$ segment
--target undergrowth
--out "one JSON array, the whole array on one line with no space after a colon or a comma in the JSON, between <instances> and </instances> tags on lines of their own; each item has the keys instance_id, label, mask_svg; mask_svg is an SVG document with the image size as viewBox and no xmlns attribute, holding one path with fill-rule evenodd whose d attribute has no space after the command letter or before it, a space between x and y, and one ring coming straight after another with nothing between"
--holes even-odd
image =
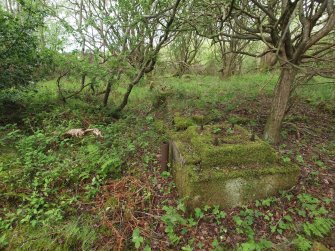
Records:
<instances>
[{"instance_id":1,"label":"undergrowth","mask_svg":"<svg viewBox=\"0 0 335 251\"><path fill-rule=\"evenodd\" d=\"M160 171L158 163L160 144L168 139L164 132L171 124L171 118L177 112L188 115L205 115L207 123L216 123L224 120L242 125L256 131L263 118L252 106L245 108L243 103L252 104L260 97L268 97L273 89L276 79L276 73L237 76L223 82L214 77L191 76L187 78L157 78L152 91L144 82L134 89L127 109L120 120L115 120L110 116L113 104L119 97L113 95L111 105L105 108L101 107L100 99L87 92L63 104L58 98L53 81L41 83L28 91L10 90L11 95L1 93L0 102L12 109L10 114L1 109L0 146L0 249L15 250L80 250L109 249L105 246L121 247L125 250L216 250L265 250L274 249L284 242L286 250L310 250L316 241L321 241L334 230L334 201L326 193L319 189L330 166L327 156L334 154L333 141L324 141L312 158L282 145L278 150L282 152L284 161L297 163L307 174L299 187L292 191L283 193L279 196L257 201L245 207L226 211L216 206L208 206L188 212L182 200L178 200L171 173ZM300 90L301 97L309 96L313 105L318 106L331 95L323 87L317 90L307 86ZM68 138L63 136L66 131L75 128L97 128L102 132L103 140L92 136L81 138ZM286 124L310 122L306 116L290 115ZM285 127L282 134L288 139L295 131L290 131ZM121 94L125 89L121 85L116 87ZM296 144L302 148L305 141ZM74 86L69 82L70 89L75 90ZM127 194L138 197L125 198ZM156 101L164 100L162 104Z\"/></svg>"}]
</instances>

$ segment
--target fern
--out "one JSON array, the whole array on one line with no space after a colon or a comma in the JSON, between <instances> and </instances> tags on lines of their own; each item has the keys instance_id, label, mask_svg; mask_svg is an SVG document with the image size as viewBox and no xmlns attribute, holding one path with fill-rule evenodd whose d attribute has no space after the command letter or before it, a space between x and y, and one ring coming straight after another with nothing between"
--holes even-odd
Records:
<instances>
[{"instance_id":1,"label":"fern","mask_svg":"<svg viewBox=\"0 0 335 251\"><path fill-rule=\"evenodd\" d=\"M237 250L240 251L258 251L271 249L272 245L273 245L272 242L268 241L269 240L262 239L258 242L257 242L253 239L251 239L247 242L240 244Z\"/></svg>"},{"instance_id":2,"label":"fern","mask_svg":"<svg viewBox=\"0 0 335 251\"><path fill-rule=\"evenodd\" d=\"M294 241L293 239L293 243L296 247L298 251L307 251L311 250L312 245L311 241L310 241L307 239L300 235L298 235L298 236Z\"/></svg>"},{"instance_id":3,"label":"fern","mask_svg":"<svg viewBox=\"0 0 335 251\"><path fill-rule=\"evenodd\" d=\"M331 230L334 224L335 224L335 220L328 218L316 218L313 223L304 223L303 226L304 231L308 236L312 236L323 237L328 234Z\"/></svg>"}]
</instances>

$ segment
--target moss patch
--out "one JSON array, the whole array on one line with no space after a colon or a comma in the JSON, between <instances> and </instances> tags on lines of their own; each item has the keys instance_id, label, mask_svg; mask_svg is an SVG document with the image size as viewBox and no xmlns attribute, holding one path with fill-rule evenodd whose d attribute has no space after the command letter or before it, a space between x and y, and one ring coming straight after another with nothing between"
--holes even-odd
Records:
<instances>
[{"instance_id":1,"label":"moss patch","mask_svg":"<svg viewBox=\"0 0 335 251\"><path fill-rule=\"evenodd\" d=\"M229 123L234 124L245 125L250 123L250 119L245 117L234 115L232 116L230 116L227 120Z\"/></svg>"},{"instance_id":2,"label":"moss patch","mask_svg":"<svg viewBox=\"0 0 335 251\"><path fill-rule=\"evenodd\" d=\"M187 203L189 207L193 208L198 207L202 207L206 205L219 205L225 208L229 208L246 204L251 201L268 197L274 195L279 191L291 188L297 181L299 173L299 169L293 166L289 166L284 168L277 166L259 169L255 170L251 169L243 170L201 170L195 166L190 166L174 165L174 172L176 183L180 196L188 198Z\"/></svg>"},{"instance_id":3,"label":"moss patch","mask_svg":"<svg viewBox=\"0 0 335 251\"><path fill-rule=\"evenodd\" d=\"M272 147L258 138L251 142L249 133L241 127L235 126L232 132L227 133L228 128L225 124L220 126L205 126L203 130L196 126L191 126L186 131L174 133L171 137L182 153L187 163L201 163L202 168L209 168L213 167L226 168L248 165L257 166L260 164L272 164L279 163L280 159ZM218 146L212 144L216 136L218 139ZM221 129L219 133L215 133L217 129Z\"/></svg>"},{"instance_id":4,"label":"moss patch","mask_svg":"<svg viewBox=\"0 0 335 251\"><path fill-rule=\"evenodd\" d=\"M176 113L174 117L174 126L177 131L184 130L185 130L189 127L193 125L195 125L195 123L192 118L184 117L182 116L178 113Z\"/></svg>"}]
</instances>

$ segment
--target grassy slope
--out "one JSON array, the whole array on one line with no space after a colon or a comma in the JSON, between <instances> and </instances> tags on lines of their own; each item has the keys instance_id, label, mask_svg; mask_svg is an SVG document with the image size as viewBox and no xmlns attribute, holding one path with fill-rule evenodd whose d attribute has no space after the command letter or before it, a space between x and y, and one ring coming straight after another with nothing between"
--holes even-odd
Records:
<instances>
[{"instance_id":1,"label":"grassy slope","mask_svg":"<svg viewBox=\"0 0 335 251\"><path fill-rule=\"evenodd\" d=\"M160 77L155 79L153 91L144 82L134 89L124 118L115 122L109 115L111 106L101 110L99 101L88 92L83 94L81 99L73 99L63 105L57 98L54 81L41 83L28 93L15 92L21 112L10 119L18 125L2 127L0 133L0 146L7 150L1 154L0 175L1 204L0 213L0 245L8 249L37 250L109 249L119 247L126 250L135 249L131 240L138 240L142 248L147 244L154 249L217 249L221 246L231 249L251 245L265 248L269 243L264 239L290 247L298 246L317 238L313 232L310 237L302 228L306 222L312 222L317 218L327 219L334 216L332 195L328 188L332 178L330 170L334 166L332 149L334 132L330 125L334 120L331 115L332 107L323 103L333 97L335 88L328 85L310 86L297 90L301 101L291 110L283 130L284 143L280 148L284 158L297 162L302 168L301 183L290 192L278 197L251 204L248 208L235 209L225 214L215 208L207 211L203 210L192 216L184 214L182 203L177 201L176 191L168 173L161 175L156 155L163 139L162 124L169 127L175 111L186 115L205 114L217 122L234 117L245 126L261 135L270 102L270 94L276 81L276 73L237 76L225 81L209 76L190 76L180 79ZM98 127L105 137L102 142L90 136L82 140L72 139L65 140L61 135L68 129L77 127ZM167 107L151 105L163 94L167 96ZM115 92L111 98L111 103L120 101L121 95ZM71 80L65 83L67 90L76 88ZM132 237L134 228L140 229L140 236ZM120 94L125 91L121 83L117 88ZM327 246L333 241L325 239ZM7 113L2 119L9 118ZM315 104L310 105L306 99Z\"/></svg>"}]
</instances>

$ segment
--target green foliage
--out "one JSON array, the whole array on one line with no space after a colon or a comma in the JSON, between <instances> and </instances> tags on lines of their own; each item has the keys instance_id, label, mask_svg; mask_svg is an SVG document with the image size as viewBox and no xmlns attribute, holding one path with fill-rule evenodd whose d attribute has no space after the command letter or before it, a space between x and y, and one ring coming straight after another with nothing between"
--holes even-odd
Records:
<instances>
[{"instance_id":1,"label":"green foliage","mask_svg":"<svg viewBox=\"0 0 335 251\"><path fill-rule=\"evenodd\" d=\"M151 251L152 249L147 245L146 247L145 245L144 251Z\"/></svg>"},{"instance_id":2,"label":"green foliage","mask_svg":"<svg viewBox=\"0 0 335 251\"><path fill-rule=\"evenodd\" d=\"M299 236L297 238L293 240L293 243L299 251L307 251L311 250L312 245L311 241L310 241L301 235L297 235Z\"/></svg>"},{"instance_id":3,"label":"green foliage","mask_svg":"<svg viewBox=\"0 0 335 251\"><path fill-rule=\"evenodd\" d=\"M161 219L165 224L166 225L165 230L171 243L174 244L178 244L180 240L180 237L176 234L175 229L177 227L181 225L185 225L187 224L187 220L181 215L175 207L168 206L164 206L163 209L165 212Z\"/></svg>"},{"instance_id":4,"label":"green foliage","mask_svg":"<svg viewBox=\"0 0 335 251\"><path fill-rule=\"evenodd\" d=\"M268 240L262 239L258 241L255 240L255 234L252 226L253 226L255 220L262 215L261 212L252 210L253 209L245 209L247 210L242 210L239 215L237 215L233 216L233 219L236 225L236 229L237 233L243 234L247 235L248 239L248 241L239 245L237 250L246 251L270 249L272 247L272 243Z\"/></svg>"},{"instance_id":5,"label":"green foliage","mask_svg":"<svg viewBox=\"0 0 335 251\"><path fill-rule=\"evenodd\" d=\"M284 163L290 163L291 162L291 158L287 156L283 156L282 159Z\"/></svg>"},{"instance_id":6,"label":"green foliage","mask_svg":"<svg viewBox=\"0 0 335 251\"><path fill-rule=\"evenodd\" d=\"M301 204L302 209L299 209L298 212L299 215L304 217L308 216L314 218L312 217L316 217L324 215L328 213L328 211L321 205L321 201L318 199L311 196L310 194L303 193L298 195L298 199Z\"/></svg>"},{"instance_id":7,"label":"green foliage","mask_svg":"<svg viewBox=\"0 0 335 251\"><path fill-rule=\"evenodd\" d=\"M304 159L303 159L302 155L298 155L297 154L296 159L299 163L304 163Z\"/></svg>"},{"instance_id":8,"label":"green foliage","mask_svg":"<svg viewBox=\"0 0 335 251\"><path fill-rule=\"evenodd\" d=\"M4 234L2 235L0 235L0 249L4 249L8 244L8 242L6 238L6 235Z\"/></svg>"},{"instance_id":9,"label":"green foliage","mask_svg":"<svg viewBox=\"0 0 335 251\"><path fill-rule=\"evenodd\" d=\"M21 125L10 125L0 128L0 148L2 152L0 156L0 204L4 207L0 208L0 250L9 244L14 248L25 250L54 250L58 248L66 250L86 250L93 249L97 234L93 222L68 223L69 217L78 213L78 206L89 204L99 193L106 180L118 178L127 167L127 163L134 163L128 159L139 153L145 166L151 167L157 158L147 151L153 139L160 142L160 136L153 134L154 119L151 115L146 117L145 121L139 116L130 116L112 123L106 114L100 113L101 109L93 104L85 104L78 100L70 101L71 110L66 107L54 108L55 103L47 102L51 95L55 95L53 81L42 83L46 91L39 90L37 95L27 95L16 89L10 89L6 95L0 96L0 103L12 102L29 106L32 116L23 120ZM242 210L233 219L237 230L232 230L224 225L227 214L218 207L196 209L193 216L185 218L185 204L179 203L176 207L168 206L164 207L165 213L162 218L167 236L173 245L181 243L181 250L192 250L193 242L185 243L181 234L193 231L192 227L197 227L199 218L203 223L211 213L221 234L231 230L247 237L248 241L239 245L238 250L262 250L271 248L271 243L255 237L254 225L260 212L256 210ZM205 108L217 104L228 110L236 108L239 101L234 101L231 94L244 84L250 87L266 80L268 76L258 74L220 82L214 77L191 77L190 81L169 80L174 93L184 93L188 98L180 102L171 102L172 107L189 108L190 104L213 114L214 120L223 117L221 108ZM311 221L302 225L305 236L300 235L293 242L299 250L310 250L310 240L306 236L315 237L325 236L334 224L332 219L324 218L329 209L321 206L332 201L317 199L308 194L299 194L298 203L291 211ZM108 77L106 69L77 58L77 54L65 54L63 55L49 55L55 61L58 72L71 68L74 79L84 73L96 78L102 83ZM264 217L268 224L273 226L276 233L283 234L285 230L292 229L293 219L288 215L273 223L276 218L272 209L280 203L279 199L270 198L256 201L256 206L267 208ZM101 142L90 136L82 139L64 139L61 134L69 129L86 125L86 120L93 126L102 130L105 139ZM136 96L131 100L133 107L139 106L139 110L146 106L146 92L139 88L134 90ZM130 237L136 248L151 249L136 228ZM242 91L242 97L255 95L257 88L251 89L246 88L246 92ZM212 245L214 250L222 250L219 242L216 238ZM167 181L172 178L170 172L164 172L160 175ZM63 86L75 88L75 82L70 79ZM150 198L150 192L143 191L144 196ZM320 161L315 163L321 167L326 165ZM297 156L296 161L308 161ZM272 87L271 82L266 88L270 91ZM234 133L229 127L227 133ZM124 89L118 87L121 93ZM30 106L28 101L34 101ZM177 97L173 95L172 100Z\"/></svg>"},{"instance_id":10,"label":"green foliage","mask_svg":"<svg viewBox=\"0 0 335 251\"><path fill-rule=\"evenodd\" d=\"M255 218L255 212L251 209L247 209L243 211L240 211L240 215L237 215L233 216L233 219L236 225L236 229L237 233L247 235L248 239L253 239L255 234L253 229L252 226L254 222Z\"/></svg>"},{"instance_id":11,"label":"green foliage","mask_svg":"<svg viewBox=\"0 0 335 251\"><path fill-rule=\"evenodd\" d=\"M0 89L0 120L4 122L8 121L19 120L18 118L22 117L22 115L18 114L24 110L23 99L25 95L25 93L23 93L16 88L9 88L1 90L1 87Z\"/></svg>"},{"instance_id":12,"label":"green foliage","mask_svg":"<svg viewBox=\"0 0 335 251\"><path fill-rule=\"evenodd\" d=\"M132 236L132 242L133 242L136 249L139 249L141 245L144 241L144 239L140 234L140 230L137 228L136 227L133 231Z\"/></svg>"},{"instance_id":13,"label":"green foliage","mask_svg":"<svg viewBox=\"0 0 335 251\"><path fill-rule=\"evenodd\" d=\"M204 215L204 214L200 208L195 208L194 212L195 210L195 217L199 219L201 219Z\"/></svg>"},{"instance_id":14,"label":"green foliage","mask_svg":"<svg viewBox=\"0 0 335 251\"><path fill-rule=\"evenodd\" d=\"M54 66L56 72L60 75L66 73L73 78L79 78L83 75L89 78L93 85L97 85L101 82L105 83L110 77L114 77L109 74L109 68L119 63L115 60L111 60L108 65L99 65L99 59L96 54L91 61L87 58L79 57L77 53L75 52L64 54L58 53L56 52L52 54L52 59ZM99 86L94 86L95 89Z\"/></svg>"},{"instance_id":15,"label":"green foliage","mask_svg":"<svg viewBox=\"0 0 335 251\"><path fill-rule=\"evenodd\" d=\"M170 177L171 173L170 175L170 172L166 171L163 171L161 174L162 177L166 179L169 177Z\"/></svg>"},{"instance_id":16,"label":"green foliage","mask_svg":"<svg viewBox=\"0 0 335 251\"><path fill-rule=\"evenodd\" d=\"M272 233L276 232L280 234L283 234L284 231L289 229L293 227L293 220L291 216L287 215L286 215L280 219L275 225L270 226L271 231Z\"/></svg>"},{"instance_id":17,"label":"green foliage","mask_svg":"<svg viewBox=\"0 0 335 251\"><path fill-rule=\"evenodd\" d=\"M212 243L213 250L216 251L223 251L223 249L224 248L220 247L220 244L218 240L216 239L214 239Z\"/></svg>"},{"instance_id":18,"label":"green foliage","mask_svg":"<svg viewBox=\"0 0 335 251\"><path fill-rule=\"evenodd\" d=\"M26 121L31 127L36 123L40 127L33 127L33 132L27 133L14 126L0 127L0 148L12 145L11 151L6 160L0 163L0 174L2 178L0 182L2 188L0 199L5 201L9 198L15 199L16 203L15 207L5 204L4 208L5 216L2 220L1 228L9 228L15 223L28 223L34 226L49 224L63 220L65 215L69 214L77 202L93 199L100 190L106 179L114 179L120 177L124 163L123 159L136 153L135 149L139 149L150 135L150 132L143 133L142 137L132 140L132 146L121 137L127 127L127 121L117 124L111 124L102 129L105 140L100 142L93 136L87 136L82 139L64 139L61 134L70 128L59 122L56 115L56 121L48 120L42 115L41 121ZM68 124L75 127L78 121L72 120Z\"/></svg>"},{"instance_id":19,"label":"green foliage","mask_svg":"<svg viewBox=\"0 0 335 251\"><path fill-rule=\"evenodd\" d=\"M215 134L219 134L222 130L222 128L218 127L214 127L213 130L214 135Z\"/></svg>"},{"instance_id":20,"label":"green foliage","mask_svg":"<svg viewBox=\"0 0 335 251\"><path fill-rule=\"evenodd\" d=\"M190 245L186 245L188 246L183 246L181 249L181 250L186 251L193 251L193 250Z\"/></svg>"},{"instance_id":21,"label":"green foliage","mask_svg":"<svg viewBox=\"0 0 335 251\"><path fill-rule=\"evenodd\" d=\"M212 210L213 215L214 214L217 224L220 224L222 220L222 219L226 218L226 216L227 214L223 211L219 209L219 206L214 206ZM205 209L207 212L206 208Z\"/></svg>"},{"instance_id":22,"label":"green foliage","mask_svg":"<svg viewBox=\"0 0 335 251\"><path fill-rule=\"evenodd\" d=\"M25 85L32 81L34 72L37 68L39 60L38 52L37 48L38 44L36 33L37 28L41 25L41 21L44 14L39 8L39 6L29 1L20 1L21 10L17 15L7 12L0 7L0 32L1 30L0 39L0 89L7 87L14 86Z\"/></svg>"},{"instance_id":23,"label":"green foliage","mask_svg":"<svg viewBox=\"0 0 335 251\"><path fill-rule=\"evenodd\" d=\"M334 220L330 218L322 218L318 217L311 223L308 222L303 224L303 228L305 233L309 236L311 237L312 236L322 237L326 236L330 232L332 228L335 224L335 220Z\"/></svg>"},{"instance_id":24,"label":"green foliage","mask_svg":"<svg viewBox=\"0 0 335 251\"><path fill-rule=\"evenodd\" d=\"M83 205L93 200L107 180L118 178L127 167L124 161L135 155L139 149L148 159L148 163L154 159L147 149L149 141L157 140L157 136L153 130L153 126L140 119L130 116L116 123L91 125L100 129L104 137L103 141L89 135L82 138L64 138L63 133L72 128L82 127L82 118L92 121L97 114L91 117L89 109L87 114L82 107L77 104L69 109L70 104L66 108L59 109L50 107L29 118L23 120L23 126L9 125L0 128L0 191L0 202L2 206L0 210L0 245L20 246L24 241L19 238L25 238L27 242L22 250L29 250L35 243L34 250L44 250L49 248L54 251L56 246L61 247L60 243L64 243L64 250L71 250L75 247L87 250L85 240L79 241L80 236L76 237L62 232L49 227L61 225L74 215L78 216ZM17 242L12 237L15 233L19 230ZM90 239L87 237L86 244L91 246ZM150 130L142 131L143 124ZM27 108L34 112L33 108L36 103ZM45 233L41 233L36 229L45 229ZM23 101L28 98L32 102L31 97L24 97ZM134 133L141 131L140 137ZM133 126L128 128L130 120ZM69 248L64 241L69 242ZM54 233L49 238L50 232ZM33 239L39 237L39 241Z\"/></svg>"},{"instance_id":25,"label":"green foliage","mask_svg":"<svg viewBox=\"0 0 335 251\"><path fill-rule=\"evenodd\" d=\"M274 202L275 204L276 200L274 197L269 197L269 198L261 200L257 200L256 202L256 206L259 207L261 206L266 207L270 207Z\"/></svg>"},{"instance_id":26,"label":"green foliage","mask_svg":"<svg viewBox=\"0 0 335 251\"><path fill-rule=\"evenodd\" d=\"M240 251L259 251L264 250L271 249L272 245L272 242L269 241L264 239L259 240L261 241L249 240L248 242L240 244L237 250Z\"/></svg>"},{"instance_id":27,"label":"green foliage","mask_svg":"<svg viewBox=\"0 0 335 251\"><path fill-rule=\"evenodd\" d=\"M229 128L226 129L227 134L234 134L234 129L229 127Z\"/></svg>"}]
</instances>

